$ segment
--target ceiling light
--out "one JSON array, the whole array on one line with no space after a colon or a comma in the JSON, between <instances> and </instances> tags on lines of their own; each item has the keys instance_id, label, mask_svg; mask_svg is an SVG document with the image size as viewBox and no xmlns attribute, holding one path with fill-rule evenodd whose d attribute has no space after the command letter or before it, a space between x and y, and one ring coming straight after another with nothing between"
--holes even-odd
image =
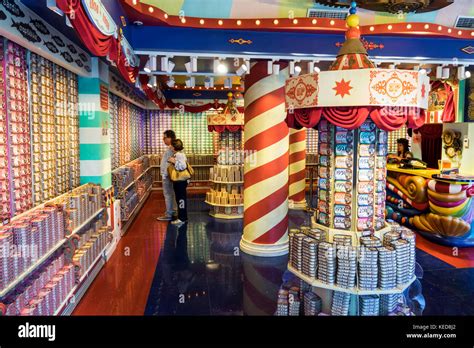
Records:
<instances>
[{"instance_id":1,"label":"ceiling light","mask_svg":"<svg viewBox=\"0 0 474 348\"><path fill-rule=\"evenodd\" d=\"M256 22L255 22L257 26L260 25L261 21L260 23L260 20L256 20Z\"/></svg>"},{"instance_id":2,"label":"ceiling light","mask_svg":"<svg viewBox=\"0 0 474 348\"><path fill-rule=\"evenodd\" d=\"M289 71L290 75L294 75L295 73L295 63L294 61L290 61L289 64Z\"/></svg>"},{"instance_id":3,"label":"ceiling light","mask_svg":"<svg viewBox=\"0 0 474 348\"><path fill-rule=\"evenodd\" d=\"M165 56L166 57L161 57L161 71L166 71L168 70L168 66L169 58Z\"/></svg>"},{"instance_id":4,"label":"ceiling light","mask_svg":"<svg viewBox=\"0 0 474 348\"><path fill-rule=\"evenodd\" d=\"M268 75L273 74L273 61L269 60L271 61L267 61L267 73Z\"/></svg>"},{"instance_id":5,"label":"ceiling light","mask_svg":"<svg viewBox=\"0 0 474 348\"><path fill-rule=\"evenodd\" d=\"M272 22L276 25L280 24L279 23L278 19L276 19Z\"/></svg>"},{"instance_id":6,"label":"ceiling light","mask_svg":"<svg viewBox=\"0 0 474 348\"><path fill-rule=\"evenodd\" d=\"M232 87L232 82L231 78L226 78L224 82L224 87L227 89L231 89Z\"/></svg>"},{"instance_id":7,"label":"ceiling light","mask_svg":"<svg viewBox=\"0 0 474 348\"><path fill-rule=\"evenodd\" d=\"M240 26L242 22L240 21L242 20L237 20L237 22L236 22L238 26Z\"/></svg>"},{"instance_id":8,"label":"ceiling light","mask_svg":"<svg viewBox=\"0 0 474 348\"><path fill-rule=\"evenodd\" d=\"M157 77L155 76L150 76L147 84L148 87L151 88L155 87L157 84Z\"/></svg>"},{"instance_id":9,"label":"ceiling light","mask_svg":"<svg viewBox=\"0 0 474 348\"><path fill-rule=\"evenodd\" d=\"M302 69L301 68L298 64L296 67L295 65L295 71L294 75L297 76L300 74Z\"/></svg>"},{"instance_id":10,"label":"ceiling light","mask_svg":"<svg viewBox=\"0 0 474 348\"><path fill-rule=\"evenodd\" d=\"M251 68L250 64L250 60L249 59L245 59L244 62L245 66L246 64L247 72L250 72L250 68Z\"/></svg>"},{"instance_id":11,"label":"ceiling light","mask_svg":"<svg viewBox=\"0 0 474 348\"><path fill-rule=\"evenodd\" d=\"M426 75L427 74L427 70L423 68L419 70L419 73L423 75Z\"/></svg>"},{"instance_id":12,"label":"ceiling light","mask_svg":"<svg viewBox=\"0 0 474 348\"><path fill-rule=\"evenodd\" d=\"M470 71L466 71L465 74L465 78L467 78L467 79L471 77L471 72Z\"/></svg>"},{"instance_id":13,"label":"ceiling light","mask_svg":"<svg viewBox=\"0 0 474 348\"><path fill-rule=\"evenodd\" d=\"M465 66L459 66L457 70L458 78L459 80L463 80L470 77L470 72L465 70Z\"/></svg>"},{"instance_id":14,"label":"ceiling light","mask_svg":"<svg viewBox=\"0 0 474 348\"><path fill-rule=\"evenodd\" d=\"M314 70L314 63L315 62L311 61L307 63L307 69L308 73L312 73Z\"/></svg>"},{"instance_id":15,"label":"ceiling light","mask_svg":"<svg viewBox=\"0 0 474 348\"><path fill-rule=\"evenodd\" d=\"M168 69L166 71L169 73L171 73L175 67L175 63L172 61L168 61Z\"/></svg>"},{"instance_id":16,"label":"ceiling light","mask_svg":"<svg viewBox=\"0 0 474 348\"><path fill-rule=\"evenodd\" d=\"M227 66L222 62L218 59L217 58L214 62L214 72L220 74L227 74L228 70Z\"/></svg>"},{"instance_id":17,"label":"ceiling light","mask_svg":"<svg viewBox=\"0 0 474 348\"><path fill-rule=\"evenodd\" d=\"M441 78L444 79L448 79L450 76L450 68L448 67L443 67L442 71L442 75Z\"/></svg>"},{"instance_id":18,"label":"ceiling light","mask_svg":"<svg viewBox=\"0 0 474 348\"><path fill-rule=\"evenodd\" d=\"M236 74L239 76L241 76L247 72L248 72L248 69L246 64L245 63L243 64L237 69Z\"/></svg>"},{"instance_id":19,"label":"ceiling light","mask_svg":"<svg viewBox=\"0 0 474 348\"><path fill-rule=\"evenodd\" d=\"M152 69L151 68L151 56L146 63L144 67L144 71L148 73L151 73Z\"/></svg>"},{"instance_id":20,"label":"ceiling light","mask_svg":"<svg viewBox=\"0 0 474 348\"><path fill-rule=\"evenodd\" d=\"M191 57L190 61L186 63L185 64L186 71L189 73L196 72L197 70L197 57Z\"/></svg>"},{"instance_id":21,"label":"ceiling light","mask_svg":"<svg viewBox=\"0 0 474 348\"><path fill-rule=\"evenodd\" d=\"M194 88L195 86L195 78L193 77L188 77L186 80L186 87L190 88Z\"/></svg>"},{"instance_id":22,"label":"ceiling light","mask_svg":"<svg viewBox=\"0 0 474 348\"><path fill-rule=\"evenodd\" d=\"M443 66L439 65L441 66L437 66L436 71L436 77L437 79L441 79L442 77Z\"/></svg>"},{"instance_id":23,"label":"ceiling light","mask_svg":"<svg viewBox=\"0 0 474 348\"><path fill-rule=\"evenodd\" d=\"M314 70L315 73L320 73L321 70L320 69L318 66L315 66L313 70Z\"/></svg>"},{"instance_id":24,"label":"ceiling light","mask_svg":"<svg viewBox=\"0 0 474 348\"><path fill-rule=\"evenodd\" d=\"M274 75L278 75L280 71L280 65L278 63L274 63L272 66L272 72Z\"/></svg>"},{"instance_id":25,"label":"ceiling light","mask_svg":"<svg viewBox=\"0 0 474 348\"><path fill-rule=\"evenodd\" d=\"M204 19L200 19L200 23L202 26L205 22Z\"/></svg>"},{"instance_id":26,"label":"ceiling light","mask_svg":"<svg viewBox=\"0 0 474 348\"><path fill-rule=\"evenodd\" d=\"M214 86L214 78L212 77L206 77L205 80L205 87L206 89L213 88Z\"/></svg>"}]
</instances>

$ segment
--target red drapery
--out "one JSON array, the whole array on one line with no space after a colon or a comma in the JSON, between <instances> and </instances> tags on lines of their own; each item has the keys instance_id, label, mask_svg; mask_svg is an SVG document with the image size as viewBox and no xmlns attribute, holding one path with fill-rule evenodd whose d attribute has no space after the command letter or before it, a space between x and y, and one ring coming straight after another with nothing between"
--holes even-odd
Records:
<instances>
[{"instance_id":1,"label":"red drapery","mask_svg":"<svg viewBox=\"0 0 474 348\"><path fill-rule=\"evenodd\" d=\"M431 85L431 90L433 91L437 89L443 87L446 92L446 100L444 109L442 114L441 119L443 123L451 123L455 121L455 111L454 92L451 86L447 83L436 80Z\"/></svg>"},{"instance_id":2,"label":"red drapery","mask_svg":"<svg viewBox=\"0 0 474 348\"><path fill-rule=\"evenodd\" d=\"M364 121L370 116L376 125L381 129L388 131L392 131L399 128L407 123L410 128L418 128L424 124L425 115L425 111L421 109L389 107L330 107L326 108L319 108L297 109L292 112L288 112L286 120L289 127L298 129L303 127L310 128L314 128L318 123L321 117L325 117L329 122L337 126L349 129L355 129L361 126Z\"/></svg>"},{"instance_id":3,"label":"red drapery","mask_svg":"<svg viewBox=\"0 0 474 348\"><path fill-rule=\"evenodd\" d=\"M81 0L57 0L57 5L68 17L71 23L78 34L81 40L87 48L93 55L101 57L108 56L111 61L113 61L127 82L134 83L139 72L139 68L130 66L127 62L126 56L121 48L120 40L116 39L113 35L108 36L99 31L90 20L85 10L82 5Z\"/></svg>"},{"instance_id":4,"label":"red drapery","mask_svg":"<svg viewBox=\"0 0 474 348\"><path fill-rule=\"evenodd\" d=\"M442 131L443 127L442 124L428 124L414 131L417 133L420 133L422 137L421 140L422 156L422 160L427 163L428 167L433 168L438 168L438 161L442 156Z\"/></svg>"}]
</instances>

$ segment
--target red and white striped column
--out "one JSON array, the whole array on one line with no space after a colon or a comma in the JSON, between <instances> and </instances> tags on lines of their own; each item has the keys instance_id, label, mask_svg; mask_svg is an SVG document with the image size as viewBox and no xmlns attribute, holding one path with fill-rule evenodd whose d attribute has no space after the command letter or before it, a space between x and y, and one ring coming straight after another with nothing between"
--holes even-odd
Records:
<instances>
[{"instance_id":1,"label":"red and white striped column","mask_svg":"<svg viewBox=\"0 0 474 348\"><path fill-rule=\"evenodd\" d=\"M290 128L289 141L289 209L306 209L306 197L305 195L306 187L306 127L298 130Z\"/></svg>"},{"instance_id":2,"label":"red and white striped column","mask_svg":"<svg viewBox=\"0 0 474 348\"><path fill-rule=\"evenodd\" d=\"M245 153L244 176L244 231L240 244L242 251L255 256L278 256L288 253L288 192L289 130L285 120L286 116L284 88L285 82L288 77L287 63L280 63L280 74L267 74L267 61L260 61L252 65L250 73L246 78L245 109L245 141L244 145Z\"/></svg>"}]
</instances>

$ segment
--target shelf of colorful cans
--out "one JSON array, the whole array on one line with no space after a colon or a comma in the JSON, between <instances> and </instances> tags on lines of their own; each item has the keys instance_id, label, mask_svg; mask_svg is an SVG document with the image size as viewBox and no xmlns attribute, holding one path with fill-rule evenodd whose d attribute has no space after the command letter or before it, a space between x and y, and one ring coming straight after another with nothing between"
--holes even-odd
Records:
<instances>
[{"instance_id":1,"label":"shelf of colorful cans","mask_svg":"<svg viewBox=\"0 0 474 348\"><path fill-rule=\"evenodd\" d=\"M101 268L105 262L99 262L104 259L104 252L107 248L107 245L99 254L96 258L91 264L89 268L81 277L78 283L73 288L67 296L63 302L58 308L54 314L55 316L60 315L68 315L72 313L76 306L81 300L75 297L79 293L84 294L94 279L88 279L91 272L96 266L100 264ZM74 301L70 301L74 297ZM88 282L85 281L87 277ZM70 305L65 308L69 304Z\"/></svg>"},{"instance_id":2,"label":"shelf of colorful cans","mask_svg":"<svg viewBox=\"0 0 474 348\"><path fill-rule=\"evenodd\" d=\"M235 219L242 219L243 217L243 215L242 214L238 215L232 215L222 214L210 212L209 215L212 217L220 219L226 219L230 220Z\"/></svg>"},{"instance_id":3,"label":"shelf of colorful cans","mask_svg":"<svg viewBox=\"0 0 474 348\"><path fill-rule=\"evenodd\" d=\"M403 293L416 279L416 275L408 282L396 288L390 289L363 290L356 287L354 288L346 288L338 286L333 284L329 284L307 276L295 269L288 263L288 270L299 278L303 280L309 284L314 287L347 293L351 294L360 295L375 295L396 294Z\"/></svg>"},{"instance_id":4,"label":"shelf of colorful cans","mask_svg":"<svg viewBox=\"0 0 474 348\"><path fill-rule=\"evenodd\" d=\"M245 205L243 204L233 204L235 205L227 204L217 204L206 201L205 202L205 203L211 205L211 206L224 207L242 207Z\"/></svg>"},{"instance_id":5,"label":"shelf of colorful cans","mask_svg":"<svg viewBox=\"0 0 474 348\"><path fill-rule=\"evenodd\" d=\"M121 237L125 234L139 212L150 195L152 188L153 187L150 187L145 194L142 199L137 205L132 212L128 218L124 220L121 221L126 223L122 226Z\"/></svg>"},{"instance_id":6,"label":"shelf of colorful cans","mask_svg":"<svg viewBox=\"0 0 474 348\"><path fill-rule=\"evenodd\" d=\"M228 182L219 181L209 180L210 182L218 184L243 184L244 182L244 181Z\"/></svg>"},{"instance_id":7,"label":"shelf of colorful cans","mask_svg":"<svg viewBox=\"0 0 474 348\"><path fill-rule=\"evenodd\" d=\"M148 172L148 170L152 167L148 167L144 172L137 177L137 179L136 179L130 183L127 187L126 187L120 192L126 191L130 188L135 184L136 184L139 179Z\"/></svg>"},{"instance_id":8,"label":"shelf of colorful cans","mask_svg":"<svg viewBox=\"0 0 474 348\"><path fill-rule=\"evenodd\" d=\"M196 165L191 163L189 164L193 167L212 167L215 165L211 164L200 164ZM158 165L151 165L150 168L159 168L162 166Z\"/></svg>"},{"instance_id":9,"label":"shelf of colorful cans","mask_svg":"<svg viewBox=\"0 0 474 348\"><path fill-rule=\"evenodd\" d=\"M0 298L1 298L8 294L12 290L20 283L28 277L33 271L44 263L48 259L59 249L62 247L69 238L80 231L97 217L101 213L103 212L105 208L101 208L82 224L72 231L72 233L58 243L47 253L39 259L18 277L5 288L0 292Z\"/></svg>"}]
</instances>

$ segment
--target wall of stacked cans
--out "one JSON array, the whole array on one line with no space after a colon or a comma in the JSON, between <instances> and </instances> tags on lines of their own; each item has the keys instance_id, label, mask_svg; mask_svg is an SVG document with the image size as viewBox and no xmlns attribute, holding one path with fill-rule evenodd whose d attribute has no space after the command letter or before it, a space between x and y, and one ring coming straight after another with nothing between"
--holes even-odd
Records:
<instances>
[{"instance_id":1,"label":"wall of stacked cans","mask_svg":"<svg viewBox=\"0 0 474 348\"><path fill-rule=\"evenodd\" d=\"M4 222L13 217L78 186L80 178L79 169L79 130L77 104L78 100L78 88L76 75L10 41L0 37L0 159L0 220Z\"/></svg>"},{"instance_id":2,"label":"wall of stacked cans","mask_svg":"<svg viewBox=\"0 0 474 348\"><path fill-rule=\"evenodd\" d=\"M146 133L145 125L146 111L114 94L110 92L109 97L109 103L111 138L111 150L112 168L115 169L129 162L138 158L144 154Z\"/></svg>"}]
</instances>

